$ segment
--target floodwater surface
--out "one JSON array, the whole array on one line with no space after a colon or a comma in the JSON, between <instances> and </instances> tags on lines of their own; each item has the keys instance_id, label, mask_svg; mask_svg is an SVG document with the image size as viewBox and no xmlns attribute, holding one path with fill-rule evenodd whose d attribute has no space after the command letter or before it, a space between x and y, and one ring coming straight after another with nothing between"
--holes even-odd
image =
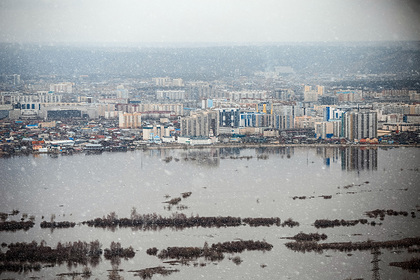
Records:
<instances>
[{"instance_id":1,"label":"floodwater surface","mask_svg":"<svg viewBox=\"0 0 420 280\"><path fill-rule=\"evenodd\" d=\"M7 244L19 242L45 241L48 246L55 247L58 242L89 241L99 240L103 249L109 248L112 241L120 242L123 248L132 246L136 253L135 257L112 264L102 256L98 265L90 268L92 272L91 279L107 279L111 269L119 268L118 274L126 279L140 279L131 270L162 266L180 270L165 277L172 279L371 279L374 273L382 279L418 279L420 274L389 265L390 262L398 262L418 257L419 253L409 253L407 249L381 249L379 271L374 270L373 254L369 251L344 252L325 250L321 253L310 252L304 253L290 250L284 244L293 240L283 239L300 233L325 233L328 237L324 242L348 242L400 240L404 238L420 236L420 148L321 148L259 148L253 149L227 148L139 150L131 152L94 155L78 154L53 158L46 155L33 155L0 159L0 212L9 213L19 209L19 214L8 217L8 221L22 219L22 214L35 215L35 226L27 231L0 231L1 241ZM182 229L165 228L154 230L134 228L94 228L79 223L115 213L118 218L130 218L133 206L139 214L156 214L169 218L175 212L206 217L229 216L242 218L279 217L282 222L289 218L300 223L297 227L266 226L252 227L245 225L234 227L197 227ZM246 251L236 254L226 254L222 261L195 260L183 265L171 265L145 253L148 248L155 247L160 250L176 246L189 247L237 240L266 241L274 246L270 251ZM71 266L65 264L25 273L2 272L1 278L23 279L33 277L44 279L60 278L57 274L83 270L83 265ZM368 224L317 229L313 223L318 219L368 220ZM40 222L56 220L78 223L74 228L53 230L40 228ZM382 219L368 217L365 213L376 209L406 211L410 215L386 216ZM179 204L171 206L165 202L178 197L182 198ZM238 265L228 258L239 256L242 262ZM181 197L184 192L191 192L190 197Z\"/></svg>"}]
</instances>

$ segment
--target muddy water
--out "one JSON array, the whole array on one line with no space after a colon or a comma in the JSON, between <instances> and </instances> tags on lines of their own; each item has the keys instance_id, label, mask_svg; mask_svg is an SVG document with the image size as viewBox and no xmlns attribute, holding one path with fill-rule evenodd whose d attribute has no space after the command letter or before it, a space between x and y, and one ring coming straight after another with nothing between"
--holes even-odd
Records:
<instances>
[{"instance_id":1,"label":"muddy water","mask_svg":"<svg viewBox=\"0 0 420 280\"><path fill-rule=\"evenodd\" d=\"M419 208L420 202L420 149L412 148L372 149L346 148L303 148L244 149L236 148L172 150L151 150L86 156L82 154L52 158L46 155L6 158L0 159L0 212L10 212L17 208L21 213L8 219L19 220L23 212L35 216L35 226L28 231L0 232L1 243L25 242L46 240L48 246L55 246L57 242L98 240L103 244L102 248L109 248L111 241L120 242L123 247L133 246L137 255L131 260L121 260L119 274L126 279L136 279L129 271L162 265L169 267L157 258L146 254L146 249L153 247L163 249L169 246L202 246L206 240L209 244L240 239L264 240L274 246L270 252L246 252L238 254L244 262L236 266L227 256L222 262L208 263L204 266L176 266L180 271L166 277L169 279L321 279L372 278L372 255L370 251L348 253L325 251L321 254L292 252L283 245L291 240L281 239L302 232L328 234L327 242L395 240L420 235ZM155 213L168 217L174 212L204 216L269 217L291 218L300 223L300 227L253 227L245 226L226 228L193 228L181 230L165 229L157 231L145 231L128 228L118 228L113 231L80 225L70 229L41 229L39 224L43 219L49 221L53 213L56 221L82 222L114 212L121 218L128 217L134 206L140 214ZM405 260L417 255L403 251L383 250L379 263L381 279L418 279L419 275L388 266L389 262ZM63 265L25 274L3 272L0 277L22 279L33 276L49 279L55 278L58 273L82 271L83 266L69 267ZM374 227L369 225L316 229L312 224L317 219L362 219L383 223ZM386 216L384 220L367 218L363 213L377 209L416 212L416 218L400 216ZM101 263L92 269L92 279L106 279L112 264L103 257ZM164 202L185 192L193 193L179 203L187 208L178 211L174 205L169 211ZM332 195L331 199L324 199L323 195Z\"/></svg>"}]
</instances>

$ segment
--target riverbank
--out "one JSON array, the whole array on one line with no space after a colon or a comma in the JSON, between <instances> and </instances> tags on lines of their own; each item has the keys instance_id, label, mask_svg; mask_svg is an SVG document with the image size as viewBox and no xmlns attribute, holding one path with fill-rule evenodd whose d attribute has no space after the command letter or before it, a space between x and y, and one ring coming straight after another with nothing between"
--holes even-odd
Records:
<instances>
[{"instance_id":1,"label":"riverbank","mask_svg":"<svg viewBox=\"0 0 420 280\"><path fill-rule=\"evenodd\" d=\"M416 148L420 146L417 143L413 144L356 144L352 143L346 144L323 143L309 144L292 144L270 143L216 143L209 145L191 145L179 144L153 144L141 145L118 151L113 150L95 151L95 154L100 154L103 152L123 152L135 150L145 150L152 149L156 150L165 149L182 149L186 150L191 149L225 148L293 148L297 147L316 148L331 148L335 147L344 148L354 147L365 148L387 148L410 147ZM82 153L91 154L92 151L83 150L80 146L76 148L59 150L56 149L43 152L29 150L8 152L0 151L0 157L8 157L16 155L43 154L47 154L55 158L58 154L65 155L72 155L75 153Z\"/></svg>"},{"instance_id":2,"label":"riverbank","mask_svg":"<svg viewBox=\"0 0 420 280\"><path fill-rule=\"evenodd\" d=\"M183 145L179 144L159 145L154 145L146 146L146 149L188 149L192 148L196 149L203 148L227 148L231 147L244 148L273 148L296 147L311 147L315 148L320 147L341 147L345 148L350 147L362 147L366 148L381 147L387 147L391 148L398 147L420 147L416 144L326 144L322 143L312 144L291 144L269 143L260 143L256 144L252 143L215 143L217 144L205 145Z\"/></svg>"}]
</instances>

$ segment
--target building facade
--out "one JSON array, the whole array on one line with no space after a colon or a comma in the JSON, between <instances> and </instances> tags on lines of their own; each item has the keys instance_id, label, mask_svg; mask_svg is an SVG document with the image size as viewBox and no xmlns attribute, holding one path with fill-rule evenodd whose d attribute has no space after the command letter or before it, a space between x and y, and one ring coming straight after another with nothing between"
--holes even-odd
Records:
<instances>
[{"instance_id":1,"label":"building facade","mask_svg":"<svg viewBox=\"0 0 420 280\"><path fill-rule=\"evenodd\" d=\"M238 108L222 108L224 109L219 109L219 126L222 127L239 127L240 113L240 112Z\"/></svg>"},{"instance_id":2,"label":"building facade","mask_svg":"<svg viewBox=\"0 0 420 280\"><path fill-rule=\"evenodd\" d=\"M241 113L240 114L240 119L239 126L242 127L264 127L266 128L271 127L272 123L272 115L268 114L261 113L255 112L243 112Z\"/></svg>"},{"instance_id":3,"label":"building facade","mask_svg":"<svg viewBox=\"0 0 420 280\"><path fill-rule=\"evenodd\" d=\"M358 140L366 138L377 138L377 112L373 111L363 112L354 112L350 111L350 112L343 113L341 120L342 122L342 131L341 135L351 141Z\"/></svg>"},{"instance_id":4,"label":"building facade","mask_svg":"<svg viewBox=\"0 0 420 280\"><path fill-rule=\"evenodd\" d=\"M315 125L315 130L316 138L322 139L335 138L336 138L340 137L341 127L341 121L337 120L338 121L330 121L316 122Z\"/></svg>"},{"instance_id":5,"label":"building facade","mask_svg":"<svg viewBox=\"0 0 420 280\"><path fill-rule=\"evenodd\" d=\"M180 132L181 136L186 136L195 137L199 136L202 137L217 136L219 133L219 111L196 111L198 112L193 112L190 116L181 118L180 123Z\"/></svg>"},{"instance_id":6,"label":"building facade","mask_svg":"<svg viewBox=\"0 0 420 280\"><path fill-rule=\"evenodd\" d=\"M186 96L185 91L186 90L157 90L156 93L156 99L161 100L184 100Z\"/></svg>"},{"instance_id":7,"label":"building facade","mask_svg":"<svg viewBox=\"0 0 420 280\"><path fill-rule=\"evenodd\" d=\"M120 113L119 118L119 127L122 128L140 128L141 126L141 113Z\"/></svg>"}]
</instances>

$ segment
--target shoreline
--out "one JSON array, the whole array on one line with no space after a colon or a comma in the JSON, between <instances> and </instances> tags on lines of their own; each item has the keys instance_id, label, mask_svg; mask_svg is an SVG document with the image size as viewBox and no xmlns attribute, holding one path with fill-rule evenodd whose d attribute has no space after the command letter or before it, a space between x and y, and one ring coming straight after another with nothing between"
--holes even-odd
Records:
<instances>
[{"instance_id":1,"label":"shoreline","mask_svg":"<svg viewBox=\"0 0 420 280\"><path fill-rule=\"evenodd\" d=\"M345 148L350 147L362 147L366 148L381 147L420 147L416 144L290 144L270 143L260 144L262 143L254 144L245 144L231 143L233 144L225 143L217 143L219 144L203 145L183 145L175 144L155 146L148 146L144 148L149 149L188 149L192 148L196 149L205 148L227 148L231 147L246 148L263 148L272 147L276 148L289 147L309 147L313 148L322 147L341 147Z\"/></svg>"},{"instance_id":2,"label":"shoreline","mask_svg":"<svg viewBox=\"0 0 420 280\"><path fill-rule=\"evenodd\" d=\"M177 144L147 145L138 146L134 149L128 149L123 152L138 150L154 150L177 149L181 149L185 150L192 149L224 148L291 148L289 147L296 148L351 148L353 147L358 148L394 148L403 147L420 148L420 147L417 143L413 144L342 144L328 144L324 143L310 144L291 144L269 143L216 143L217 144L203 145L193 145ZM55 150L41 153L37 152L18 152L11 154L5 153L0 151L0 158L7 157L34 154L32 155L46 154L52 156L57 156L58 154L69 155L83 153L87 154L90 151L80 150L73 150L71 154L66 151L59 151ZM98 151L94 154L100 154L107 151ZM122 151L114 151L118 153Z\"/></svg>"}]
</instances>

